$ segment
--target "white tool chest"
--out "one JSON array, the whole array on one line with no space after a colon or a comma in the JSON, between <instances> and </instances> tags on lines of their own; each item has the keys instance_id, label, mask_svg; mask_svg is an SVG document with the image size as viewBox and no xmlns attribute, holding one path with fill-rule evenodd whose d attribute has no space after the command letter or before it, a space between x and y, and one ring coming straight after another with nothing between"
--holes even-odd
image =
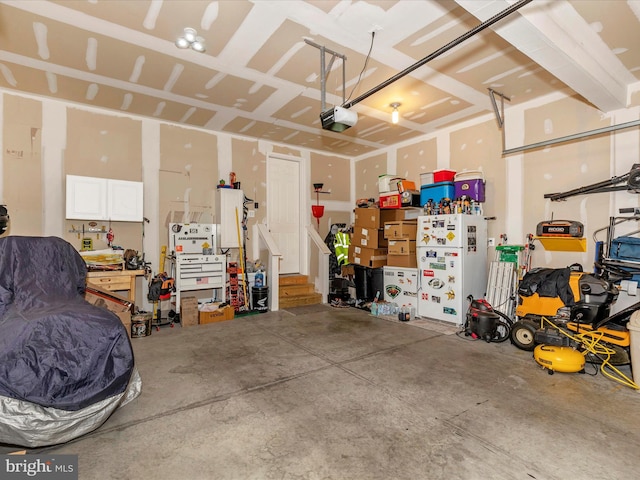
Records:
<instances>
[{"instance_id":1,"label":"white tool chest","mask_svg":"<svg viewBox=\"0 0 640 480\"><path fill-rule=\"evenodd\" d=\"M226 278L227 263L225 255L180 254L175 256L174 260L176 269L175 271L176 289L176 312L179 313L181 292L188 291L214 289L220 289L220 302L225 302Z\"/></svg>"}]
</instances>

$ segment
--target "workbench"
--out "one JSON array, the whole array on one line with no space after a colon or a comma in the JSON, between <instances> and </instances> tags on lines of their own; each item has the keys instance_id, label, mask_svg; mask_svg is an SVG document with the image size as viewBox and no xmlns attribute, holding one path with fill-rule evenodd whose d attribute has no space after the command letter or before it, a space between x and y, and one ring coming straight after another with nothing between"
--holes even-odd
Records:
<instances>
[{"instance_id":1,"label":"workbench","mask_svg":"<svg viewBox=\"0 0 640 480\"><path fill-rule=\"evenodd\" d=\"M144 270L118 270L116 271L93 271L87 272L87 283L94 285L108 291L128 291L128 299L135 303L136 295L136 277L146 274Z\"/></svg>"}]
</instances>

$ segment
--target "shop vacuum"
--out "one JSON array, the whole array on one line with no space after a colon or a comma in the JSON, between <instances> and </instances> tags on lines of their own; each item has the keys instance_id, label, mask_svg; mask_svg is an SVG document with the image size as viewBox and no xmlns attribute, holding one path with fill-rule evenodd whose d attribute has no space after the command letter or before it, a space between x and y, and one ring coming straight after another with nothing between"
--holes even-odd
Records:
<instances>
[{"instance_id":1,"label":"shop vacuum","mask_svg":"<svg viewBox=\"0 0 640 480\"><path fill-rule=\"evenodd\" d=\"M464 330L466 336L470 336L475 339L482 339L488 342L501 342L509 338L511 329L510 321L497 313L485 299L475 299L471 296L467 297L470 303L466 316Z\"/></svg>"}]
</instances>

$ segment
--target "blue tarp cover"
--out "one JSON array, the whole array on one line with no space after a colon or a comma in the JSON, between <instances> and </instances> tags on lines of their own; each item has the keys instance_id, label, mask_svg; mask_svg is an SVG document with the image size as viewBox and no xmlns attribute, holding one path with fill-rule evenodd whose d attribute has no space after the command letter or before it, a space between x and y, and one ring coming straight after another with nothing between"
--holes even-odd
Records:
<instances>
[{"instance_id":1,"label":"blue tarp cover","mask_svg":"<svg viewBox=\"0 0 640 480\"><path fill-rule=\"evenodd\" d=\"M125 392L134 366L134 358L127 332L117 316L105 309L91 305L83 299L87 266L76 250L65 240L55 237L27 237L11 236L0 239L0 395L11 398L68 411L79 410L110 397Z\"/></svg>"}]
</instances>

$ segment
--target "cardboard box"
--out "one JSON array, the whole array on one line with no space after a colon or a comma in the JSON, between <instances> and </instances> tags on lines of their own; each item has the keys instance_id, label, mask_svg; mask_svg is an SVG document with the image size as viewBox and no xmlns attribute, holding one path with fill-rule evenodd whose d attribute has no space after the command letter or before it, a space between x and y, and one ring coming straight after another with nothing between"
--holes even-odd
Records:
<instances>
[{"instance_id":1,"label":"cardboard box","mask_svg":"<svg viewBox=\"0 0 640 480\"><path fill-rule=\"evenodd\" d=\"M389 242L384 237L384 231L381 229L366 228L355 225L353 234L352 234L350 242L353 245L369 248L385 248Z\"/></svg>"},{"instance_id":2,"label":"cardboard box","mask_svg":"<svg viewBox=\"0 0 640 480\"><path fill-rule=\"evenodd\" d=\"M206 324L229 320L233 319L235 315L235 312L233 307L229 305L225 306L212 311L200 310L199 313L199 320L200 324Z\"/></svg>"},{"instance_id":3,"label":"cardboard box","mask_svg":"<svg viewBox=\"0 0 640 480\"><path fill-rule=\"evenodd\" d=\"M384 237L388 239L399 239L406 238L414 240L417 238L417 221L411 221L409 222L389 222L385 223L384 228Z\"/></svg>"},{"instance_id":4,"label":"cardboard box","mask_svg":"<svg viewBox=\"0 0 640 480\"><path fill-rule=\"evenodd\" d=\"M354 210L355 214L355 225L364 228L378 229L382 227L380 216L381 211L377 208L357 208Z\"/></svg>"},{"instance_id":5,"label":"cardboard box","mask_svg":"<svg viewBox=\"0 0 640 480\"><path fill-rule=\"evenodd\" d=\"M399 209L402 205L402 201L400 193L388 193L386 194L380 194L379 199L379 203L380 209Z\"/></svg>"},{"instance_id":6,"label":"cardboard box","mask_svg":"<svg viewBox=\"0 0 640 480\"><path fill-rule=\"evenodd\" d=\"M404 207L396 209L386 209L382 210L381 221L382 222L378 228L384 228L385 223L392 222L406 221L415 220L417 221L418 216L423 215L423 209L419 207Z\"/></svg>"},{"instance_id":7,"label":"cardboard box","mask_svg":"<svg viewBox=\"0 0 640 480\"><path fill-rule=\"evenodd\" d=\"M403 255L389 254L387 257L387 266L399 267L412 268L417 268L417 256L415 254Z\"/></svg>"},{"instance_id":8,"label":"cardboard box","mask_svg":"<svg viewBox=\"0 0 640 480\"><path fill-rule=\"evenodd\" d=\"M383 228L386 222L403 221L415 219L416 221L418 216L422 215L423 209L414 207L407 207L396 209L386 209L382 210L378 208L355 208L355 225L364 228L379 229Z\"/></svg>"},{"instance_id":9,"label":"cardboard box","mask_svg":"<svg viewBox=\"0 0 640 480\"><path fill-rule=\"evenodd\" d=\"M180 320L182 328L198 325L199 316L198 313L198 299L194 296L186 296L180 298Z\"/></svg>"},{"instance_id":10,"label":"cardboard box","mask_svg":"<svg viewBox=\"0 0 640 480\"><path fill-rule=\"evenodd\" d=\"M94 305L105 308L115 313L130 312L133 305L133 303L126 298L118 294L93 285L87 285L85 289L85 294L84 296L85 300Z\"/></svg>"},{"instance_id":11,"label":"cardboard box","mask_svg":"<svg viewBox=\"0 0 640 480\"><path fill-rule=\"evenodd\" d=\"M120 312L116 313L126 330L129 337L130 339L131 337L131 313L128 311L124 312Z\"/></svg>"},{"instance_id":12,"label":"cardboard box","mask_svg":"<svg viewBox=\"0 0 640 480\"><path fill-rule=\"evenodd\" d=\"M387 251L386 249L374 249L362 247L354 245L350 245L348 258L350 263L372 268L378 268L386 265Z\"/></svg>"},{"instance_id":13,"label":"cardboard box","mask_svg":"<svg viewBox=\"0 0 640 480\"><path fill-rule=\"evenodd\" d=\"M134 304L127 299L113 292L91 285L87 285L84 297L89 303L106 309L116 314L120 319L127 331L130 338L131 336L131 310L133 305Z\"/></svg>"},{"instance_id":14,"label":"cardboard box","mask_svg":"<svg viewBox=\"0 0 640 480\"><path fill-rule=\"evenodd\" d=\"M416 255L416 240L405 238L407 239L395 239L389 240L388 255Z\"/></svg>"}]
</instances>

